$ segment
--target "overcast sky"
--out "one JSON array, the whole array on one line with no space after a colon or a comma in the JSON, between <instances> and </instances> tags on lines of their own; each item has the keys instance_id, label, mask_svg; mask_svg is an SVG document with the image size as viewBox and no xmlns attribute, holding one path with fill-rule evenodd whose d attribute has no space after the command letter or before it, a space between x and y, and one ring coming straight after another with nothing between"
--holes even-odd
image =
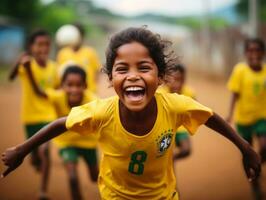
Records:
<instances>
[{"instance_id":1,"label":"overcast sky","mask_svg":"<svg viewBox=\"0 0 266 200\"><path fill-rule=\"evenodd\" d=\"M209 8L211 11L229 6L237 2L237 0L93 0L98 6L107 8L113 12L131 16L148 12L179 16L180 15L188 15L199 14L203 13L204 9Z\"/></svg>"}]
</instances>

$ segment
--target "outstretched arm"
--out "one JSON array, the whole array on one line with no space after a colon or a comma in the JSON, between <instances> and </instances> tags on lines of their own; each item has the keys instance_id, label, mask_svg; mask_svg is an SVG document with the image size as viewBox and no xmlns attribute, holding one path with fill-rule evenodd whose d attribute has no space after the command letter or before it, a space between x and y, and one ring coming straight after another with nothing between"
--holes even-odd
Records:
<instances>
[{"instance_id":1,"label":"outstretched arm","mask_svg":"<svg viewBox=\"0 0 266 200\"><path fill-rule=\"evenodd\" d=\"M243 156L243 163L246 174L250 181L258 177L260 173L260 159L258 155L256 153L245 140L240 137L233 129L230 125L223 120L220 116L215 113L214 114L214 115L209 118L205 125L210 128L214 130L222 135L227 138L237 146L241 152Z\"/></svg>"},{"instance_id":2,"label":"outstretched arm","mask_svg":"<svg viewBox=\"0 0 266 200\"><path fill-rule=\"evenodd\" d=\"M35 148L40 145L57 136L65 132L66 130L65 124L66 120L66 117L62 117L64 118L60 118L49 124L40 130L33 136L27 140L23 143L14 147L8 149L3 153L2 154L2 160L7 167L8 167L5 172L0 177L4 177L17 168L23 161L27 154L28 154Z\"/></svg>"}]
</instances>

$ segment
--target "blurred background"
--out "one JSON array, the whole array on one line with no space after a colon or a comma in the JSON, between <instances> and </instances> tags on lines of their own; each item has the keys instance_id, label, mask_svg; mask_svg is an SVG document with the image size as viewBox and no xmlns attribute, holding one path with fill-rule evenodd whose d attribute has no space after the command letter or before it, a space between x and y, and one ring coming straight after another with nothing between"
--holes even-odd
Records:
<instances>
[{"instance_id":1,"label":"blurred background","mask_svg":"<svg viewBox=\"0 0 266 200\"><path fill-rule=\"evenodd\" d=\"M35 0L0 0L0 97L0 132L1 136L0 149L1 153L6 148L23 141L24 137L22 126L19 117L20 90L19 83L7 83L7 73L24 48L24 41L27 34L37 28L45 28L54 36L57 29L64 24L79 22L85 26L86 32L85 42L96 49L104 64L104 52L111 34L127 27L132 26L139 27L145 25L150 29L160 34L173 42L173 47L181 62L188 66L188 83L195 88L199 101L212 108L223 116L227 115L230 95L225 86L228 77L233 67L238 61L243 60L243 42L245 38L258 36L266 40L266 0L260 0L169 0ZM178 184L182 199L191 200L223 200L252 199L250 187L242 170L240 153L229 142L205 128L200 128L199 133L193 139L193 156L177 164L176 169L178 176ZM26 161L21 168L5 179L0 181L0 200L17 199L35 199L38 186L39 178ZM52 170L50 189L52 199L69 199L65 173L55 150L53 150L54 163ZM82 188L86 195L87 199L97 199L96 190L83 174L86 170L81 165ZM108 83L104 78L100 82L99 96L104 97L114 94L111 88L107 89ZM264 167L262 176L264 192L266 187L266 172ZM54 44L50 58L55 59L57 50ZM1 172L5 169L1 162L0 168Z\"/></svg>"},{"instance_id":2,"label":"blurred background","mask_svg":"<svg viewBox=\"0 0 266 200\"><path fill-rule=\"evenodd\" d=\"M228 75L233 64L241 58L242 54L242 43L244 38L248 36L255 36L266 37L266 2L262 0L201 0L197 1L189 0L185 1L165 0L147 0L143 1L139 0L114 0L114 1L102 0L19 0L15 3L7 0L1 0L0 5L0 48L5 49L0 56L0 66L1 70L10 65L23 48L23 42L26 35L33 29L40 27L45 28L54 34L60 26L68 23L79 22L83 24L86 28L87 40L93 46L97 48L103 60L104 50L110 34L116 31L129 26L137 26L148 25L150 29L157 32L173 41L177 53L184 62L191 67L220 75Z\"/></svg>"}]
</instances>

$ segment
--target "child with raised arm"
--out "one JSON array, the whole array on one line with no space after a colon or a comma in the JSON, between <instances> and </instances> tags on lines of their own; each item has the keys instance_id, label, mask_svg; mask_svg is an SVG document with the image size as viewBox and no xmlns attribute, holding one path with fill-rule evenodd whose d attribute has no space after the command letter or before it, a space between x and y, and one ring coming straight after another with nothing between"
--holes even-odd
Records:
<instances>
[{"instance_id":1,"label":"child with raised arm","mask_svg":"<svg viewBox=\"0 0 266 200\"><path fill-rule=\"evenodd\" d=\"M56 119L54 108L48 99L43 98L43 95L37 92L37 88L32 83L32 79L34 78L37 86L44 90L55 87L56 83L56 68L55 63L48 58L49 56L51 40L48 32L44 30L37 30L29 36L27 43L27 50L22 55L18 62L10 74L10 80L14 80L18 74L20 78L22 86L22 120L26 133L26 138L30 138L39 130L50 122ZM48 142L33 150L31 156L31 163L36 169L36 170L41 172L42 178L39 199L47 199L48 176L49 174L50 162L48 148ZM29 69L32 73L28 74Z\"/></svg>"},{"instance_id":2,"label":"child with raised arm","mask_svg":"<svg viewBox=\"0 0 266 200\"><path fill-rule=\"evenodd\" d=\"M163 94L155 93L166 68L172 65L171 54L167 54L169 43L161 39L159 35L153 33L145 28L128 28L114 35L111 39L106 52L106 64L105 69L118 96L97 100L79 107L73 108L69 115L53 122L41 130L33 137L21 144L6 150L2 155L2 160L9 168L2 174L5 176L20 165L27 154L34 148L68 130L74 131L84 135L94 133L99 136L99 144L102 150L103 156L100 167L100 172L98 180L101 198L105 200L140 199L172 199L177 200L178 196L173 168L172 149L174 134L179 126L184 125L191 134L195 133L198 127L203 124L218 132L233 142L243 154L243 165L249 179L253 179L257 177L260 171L260 162L258 156L244 140L240 138L227 123L210 109L200 104L191 98L176 94Z\"/></svg>"},{"instance_id":3,"label":"child with raised arm","mask_svg":"<svg viewBox=\"0 0 266 200\"><path fill-rule=\"evenodd\" d=\"M253 135L257 136L259 144L260 152L262 163L266 161L266 65L263 61L265 53L265 47L264 42L260 39L254 38L256 39L247 39L244 46L246 62L242 62L237 64L234 68L231 76L228 82L228 89L232 92L232 96L231 103L229 111L228 121L231 122L233 117L233 111L234 113L234 119L238 133L248 142L252 145L253 143ZM252 185L255 198L259 200L263 198L261 189L258 180L252 182Z\"/></svg>"}]
</instances>

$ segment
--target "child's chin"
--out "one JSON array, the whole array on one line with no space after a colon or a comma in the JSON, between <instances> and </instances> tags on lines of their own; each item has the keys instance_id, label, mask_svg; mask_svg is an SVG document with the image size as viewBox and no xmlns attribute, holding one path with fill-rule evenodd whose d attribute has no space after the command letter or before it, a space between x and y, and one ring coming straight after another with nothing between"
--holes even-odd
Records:
<instances>
[{"instance_id":1,"label":"child's chin","mask_svg":"<svg viewBox=\"0 0 266 200\"><path fill-rule=\"evenodd\" d=\"M127 104L123 104L127 107L127 109L133 112L138 112L142 111L145 107L146 106L142 103L136 104L129 103L125 103Z\"/></svg>"},{"instance_id":2,"label":"child's chin","mask_svg":"<svg viewBox=\"0 0 266 200\"><path fill-rule=\"evenodd\" d=\"M73 104L76 104L81 102L81 98L70 98L69 101L70 102Z\"/></svg>"}]
</instances>

